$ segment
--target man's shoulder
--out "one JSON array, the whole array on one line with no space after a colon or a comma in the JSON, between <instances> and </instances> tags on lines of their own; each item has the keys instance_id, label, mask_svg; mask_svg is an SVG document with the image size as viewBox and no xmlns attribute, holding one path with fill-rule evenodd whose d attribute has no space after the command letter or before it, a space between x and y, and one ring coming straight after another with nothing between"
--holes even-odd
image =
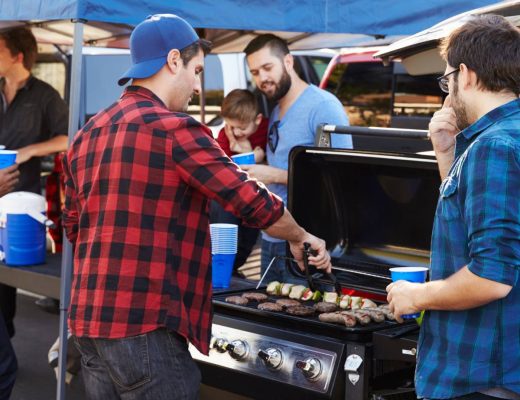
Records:
<instances>
[{"instance_id":1,"label":"man's shoulder","mask_svg":"<svg viewBox=\"0 0 520 400\"><path fill-rule=\"evenodd\" d=\"M29 89L37 90L39 93L53 95L57 95L61 97L58 92L53 86L46 82L40 79L33 76L32 75L29 79L28 83Z\"/></svg>"},{"instance_id":2,"label":"man's shoulder","mask_svg":"<svg viewBox=\"0 0 520 400\"><path fill-rule=\"evenodd\" d=\"M327 91L316 86L311 84L307 89L306 92L308 92L308 97L313 100L321 102L325 101L329 101L334 102L340 104L340 103L336 96L333 94Z\"/></svg>"}]
</instances>

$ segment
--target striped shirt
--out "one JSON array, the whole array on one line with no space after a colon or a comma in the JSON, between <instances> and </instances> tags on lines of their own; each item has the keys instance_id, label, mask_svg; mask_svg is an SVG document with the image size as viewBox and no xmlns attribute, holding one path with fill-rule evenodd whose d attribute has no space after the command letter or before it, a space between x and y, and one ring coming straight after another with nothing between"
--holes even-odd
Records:
<instances>
[{"instance_id":1,"label":"striped shirt","mask_svg":"<svg viewBox=\"0 0 520 400\"><path fill-rule=\"evenodd\" d=\"M426 311L420 334L416 376L416 389L418 396L434 399L450 398L493 388L503 388L520 394L520 289L518 283L520 262L520 100L514 100L489 112L457 136L454 162L446 178L441 185L432 238L431 280L445 279L467 265L470 271L480 277L512 286L511 292L504 298L473 309L461 311Z\"/></svg>"},{"instance_id":2,"label":"striped shirt","mask_svg":"<svg viewBox=\"0 0 520 400\"><path fill-rule=\"evenodd\" d=\"M69 318L69 325L73 334L80 337L103 338L122 338L146 333L164 326L189 339L200 351L207 354L211 328L211 280L209 227L207 209L208 199L214 200L244 220L250 227L265 228L277 221L284 212L282 201L236 166L223 152L213 138L209 129L185 114L170 112L159 98L146 88L131 86L126 89L119 101L96 115L76 135L63 163L65 179L65 203L63 221L68 239L75 244L74 270Z\"/></svg>"}]
</instances>

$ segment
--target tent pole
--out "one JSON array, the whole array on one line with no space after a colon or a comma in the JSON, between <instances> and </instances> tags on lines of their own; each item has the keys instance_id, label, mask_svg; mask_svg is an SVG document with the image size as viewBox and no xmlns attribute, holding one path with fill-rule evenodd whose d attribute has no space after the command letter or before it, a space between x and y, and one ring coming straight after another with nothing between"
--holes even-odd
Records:
<instances>
[{"instance_id":1,"label":"tent pole","mask_svg":"<svg viewBox=\"0 0 520 400\"><path fill-rule=\"evenodd\" d=\"M66 385L65 381L66 373L66 363L68 334L67 319L67 313L70 301L70 294L73 264L73 251L71 243L67 240L64 234L61 270L60 297L59 356L58 371L57 400L65 400L66 396ZM69 146L78 128L79 122L79 113L82 61L83 32L85 20L76 19L71 21L74 23L74 40L71 67L71 72L69 106L68 140Z\"/></svg>"}]
</instances>

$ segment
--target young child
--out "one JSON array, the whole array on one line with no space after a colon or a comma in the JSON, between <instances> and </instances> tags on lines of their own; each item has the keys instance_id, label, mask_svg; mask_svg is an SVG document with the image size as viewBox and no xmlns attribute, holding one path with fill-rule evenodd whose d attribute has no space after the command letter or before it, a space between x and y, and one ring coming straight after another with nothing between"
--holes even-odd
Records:
<instances>
[{"instance_id":1,"label":"young child","mask_svg":"<svg viewBox=\"0 0 520 400\"><path fill-rule=\"evenodd\" d=\"M241 153L254 152L256 164L264 161L268 127L268 119L263 117L259 110L258 104L255 97L250 91L241 89L235 89L226 96L222 104L221 113L225 122L225 126L219 133L217 141L223 150L228 156Z\"/></svg>"},{"instance_id":2,"label":"young child","mask_svg":"<svg viewBox=\"0 0 520 400\"><path fill-rule=\"evenodd\" d=\"M235 89L226 96L222 104L221 113L225 121L225 126L219 133L217 140L223 151L229 156L241 153L254 152L256 163L260 163L264 160L267 139L268 121L259 111L257 102L254 95L247 90ZM236 269L244 264L251 252L258 238L259 230L242 225L240 219L225 210L217 203L213 201L210 207L210 223L229 223L238 225L238 247L234 265L235 275Z\"/></svg>"}]
</instances>

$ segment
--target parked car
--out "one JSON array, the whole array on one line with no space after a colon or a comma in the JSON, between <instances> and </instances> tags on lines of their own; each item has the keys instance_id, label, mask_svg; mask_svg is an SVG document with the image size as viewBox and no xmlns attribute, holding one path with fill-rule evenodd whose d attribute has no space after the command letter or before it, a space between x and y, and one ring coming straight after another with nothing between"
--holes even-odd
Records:
<instances>
[{"instance_id":1,"label":"parked car","mask_svg":"<svg viewBox=\"0 0 520 400\"><path fill-rule=\"evenodd\" d=\"M357 48L342 52L334 57L327 68L319 86L336 95L343 104L348 115L351 125L364 126L426 129L431 116L442 106L443 94L439 88L436 80L437 74L431 74L419 76L413 76L407 73L399 61L393 61L383 65L382 59L372 57L382 48Z\"/></svg>"}]
</instances>

